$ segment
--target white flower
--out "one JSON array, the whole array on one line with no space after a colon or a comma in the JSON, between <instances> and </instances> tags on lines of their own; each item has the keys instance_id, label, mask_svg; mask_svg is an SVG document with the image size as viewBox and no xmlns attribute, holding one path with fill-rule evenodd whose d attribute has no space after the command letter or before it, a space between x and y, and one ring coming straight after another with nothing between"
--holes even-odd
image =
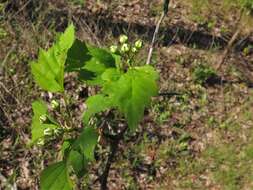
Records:
<instances>
[{"instance_id":1,"label":"white flower","mask_svg":"<svg viewBox=\"0 0 253 190\"><path fill-rule=\"evenodd\" d=\"M133 53L136 53L138 51L136 47L133 47L132 50Z\"/></svg>"},{"instance_id":2,"label":"white flower","mask_svg":"<svg viewBox=\"0 0 253 190\"><path fill-rule=\"evenodd\" d=\"M125 43L128 41L128 37L125 35L121 35L119 39L120 43L124 44Z\"/></svg>"},{"instance_id":3,"label":"white flower","mask_svg":"<svg viewBox=\"0 0 253 190\"><path fill-rule=\"evenodd\" d=\"M116 53L116 52L118 48L116 45L112 45L111 47L110 45L110 49L111 53Z\"/></svg>"},{"instance_id":4,"label":"white flower","mask_svg":"<svg viewBox=\"0 0 253 190\"><path fill-rule=\"evenodd\" d=\"M52 99L51 104L52 109L57 109L59 107L59 103L55 100L53 100Z\"/></svg>"},{"instance_id":5,"label":"white flower","mask_svg":"<svg viewBox=\"0 0 253 190\"><path fill-rule=\"evenodd\" d=\"M55 135L59 135L61 133L61 129L57 128L53 130L53 132Z\"/></svg>"},{"instance_id":6,"label":"white flower","mask_svg":"<svg viewBox=\"0 0 253 190\"><path fill-rule=\"evenodd\" d=\"M48 115L44 114L40 116L39 119L40 123L42 124L47 120L47 116Z\"/></svg>"},{"instance_id":7,"label":"white flower","mask_svg":"<svg viewBox=\"0 0 253 190\"><path fill-rule=\"evenodd\" d=\"M142 40L137 40L135 43L135 47L138 49L142 48L143 43Z\"/></svg>"},{"instance_id":8,"label":"white flower","mask_svg":"<svg viewBox=\"0 0 253 190\"><path fill-rule=\"evenodd\" d=\"M44 139L40 139L37 141L37 145L42 146L45 144Z\"/></svg>"},{"instance_id":9,"label":"white flower","mask_svg":"<svg viewBox=\"0 0 253 190\"><path fill-rule=\"evenodd\" d=\"M129 52L130 48L130 46L126 43L124 43L121 48L121 52L125 53L128 52Z\"/></svg>"},{"instance_id":10,"label":"white flower","mask_svg":"<svg viewBox=\"0 0 253 190\"><path fill-rule=\"evenodd\" d=\"M44 134L45 136L49 136L52 135L52 130L50 128L46 128L45 130L44 128Z\"/></svg>"}]
</instances>

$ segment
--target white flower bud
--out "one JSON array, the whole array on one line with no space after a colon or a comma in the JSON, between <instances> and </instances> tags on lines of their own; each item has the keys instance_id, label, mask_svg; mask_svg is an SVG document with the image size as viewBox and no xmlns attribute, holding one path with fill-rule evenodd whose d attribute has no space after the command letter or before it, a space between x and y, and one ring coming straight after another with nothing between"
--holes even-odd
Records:
<instances>
[{"instance_id":1,"label":"white flower bud","mask_svg":"<svg viewBox=\"0 0 253 190\"><path fill-rule=\"evenodd\" d=\"M45 130L44 128L44 134L45 136L49 136L52 135L52 130L50 128L46 128Z\"/></svg>"},{"instance_id":2,"label":"white flower bud","mask_svg":"<svg viewBox=\"0 0 253 190\"><path fill-rule=\"evenodd\" d=\"M118 48L116 45L112 45L111 47L110 45L110 49L111 53L116 53L116 52Z\"/></svg>"},{"instance_id":3,"label":"white flower bud","mask_svg":"<svg viewBox=\"0 0 253 190\"><path fill-rule=\"evenodd\" d=\"M48 115L44 114L40 116L39 119L40 123L42 124L47 120L47 116Z\"/></svg>"},{"instance_id":4,"label":"white flower bud","mask_svg":"<svg viewBox=\"0 0 253 190\"><path fill-rule=\"evenodd\" d=\"M40 139L37 141L37 145L42 146L45 144L44 139L40 138L42 139Z\"/></svg>"},{"instance_id":5,"label":"white flower bud","mask_svg":"<svg viewBox=\"0 0 253 190\"><path fill-rule=\"evenodd\" d=\"M122 44L127 42L128 41L128 37L125 35L121 35L119 39L120 43L122 43Z\"/></svg>"},{"instance_id":6,"label":"white flower bud","mask_svg":"<svg viewBox=\"0 0 253 190\"><path fill-rule=\"evenodd\" d=\"M57 109L59 107L59 103L55 100L53 100L52 99L51 104L52 109Z\"/></svg>"},{"instance_id":7,"label":"white flower bud","mask_svg":"<svg viewBox=\"0 0 253 190\"><path fill-rule=\"evenodd\" d=\"M133 53L136 53L138 51L136 47L133 47L132 50Z\"/></svg>"},{"instance_id":8,"label":"white flower bud","mask_svg":"<svg viewBox=\"0 0 253 190\"><path fill-rule=\"evenodd\" d=\"M58 128L57 128L53 130L53 132L55 135L59 135L61 132L62 131Z\"/></svg>"},{"instance_id":9,"label":"white flower bud","mask_svg":"<svg viewBox=\"0 0 253 190\"><path fill-rule=\"evenodd\" d=\"M130 48L130 46L126 43L124 43L121 48L121 52L125 53L128 52L129 52Z\"/></svg>"},{"instance_id":10,"label":"white flower bud","mask_svg":"<svg viewBox=\"0 0 253 190\"><path fill-rule=\"evenodd\" d=\"M135 43L135 47L138 49L142 48L143 43L142 40L137 40Z\"/></svg>"}]
</instances>

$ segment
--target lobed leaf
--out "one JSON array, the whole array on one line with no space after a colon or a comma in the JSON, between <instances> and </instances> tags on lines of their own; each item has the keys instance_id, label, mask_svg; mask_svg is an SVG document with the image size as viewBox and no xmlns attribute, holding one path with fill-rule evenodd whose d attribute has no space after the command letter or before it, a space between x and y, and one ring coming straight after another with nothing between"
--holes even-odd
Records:
<instances>
[{"instance_id":1,"label":"lobed leaf","mask_svg":"<svg viewBox=\"0 0 253 190\"><path fill-rule=\"evenodd\" d=\"M127 120L129 126L131 130L135 129L142 118L144 114L144 109L150 104L151 98L157 94L158 90L156 82L158 78L158 75L154 68L150 66L145 66L141 67L137 67L131 68L124 74L119 78L119 80L106 86L102 91L109 96L114 102L114 103L124 115Z\"/></svg>"},{"instance_id":2,"label":"lobed leaf","mask_svg":"<svg viewBox=\"0 0 253 190\"><path fill-rule=\"evenodd\" d=\"M74 43L70 49L69 50L67 56L66 64L66 68L65 70L69 72L74 71L80 71L85 65L85 63L91 59L91 55L90 55L87 47L85 43L86 42L79 41L81 40L76 39Z\"/></svg>"},{"instance_id":3,"label":"lobed leaf","mask_svg":"<svg viewBox=\"0 0 253 190\"><path fill-rule=\"evenodd\" d=\"M108 51L104 49L91 46L88 46L88 51L89 49L90 54L93 57L99 62L105 66L107 68L111 67L115 67L115 60L112 54L108 52Z\"/></svg>"},{"instance_id":4,"label":"lobed leaf","mask_svg":"<svg viewBox=\"0 0 253 190\"><path fill-rule=\"evenodd\" d=\"M116 67L115 60L114 56L110 53L105 50L105 49L88 46L89 54L92 56L91 59L86 62L85 65L81 71L81 74L78 75L83 77L79 78L87 83L87 84L92 85L97 85L101 86L103 85L103 81L101 78L101 76L107 69Z\"/></svg>"},{"instance_id":5,"label":"lobed leaf","mask_svg":"<svg viewBox=\"0 0 253 190\"><path fill-rule=\"evenodd\" d=\"M75 33L74 26L71 24L59 38L53 46L47 51L41 49L39 52L39 56L37 62L32 62L31 65L31 70L34 77L36 83L43 89L52 92L63 92L64 90L64 67L67 56L68 51L72 46L74 42L75 38Z\"/></svg>"}]
</instances>

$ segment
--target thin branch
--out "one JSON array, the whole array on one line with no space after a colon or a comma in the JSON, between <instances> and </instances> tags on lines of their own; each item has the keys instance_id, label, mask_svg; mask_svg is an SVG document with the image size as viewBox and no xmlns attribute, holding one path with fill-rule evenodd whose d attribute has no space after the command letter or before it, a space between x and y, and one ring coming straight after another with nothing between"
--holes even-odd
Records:
<instances>
[{"instance_id":1,"label":"thin branch","mask_svg":"<svg viewBox=\"0 0 253 190\"><path fill-rule=\"evenodd\" d=\"M172 97L175 96L182 96L183 94L175 92L161 92L157 95L160 96Z\"/></svg>"},{"instance_id":2,"label":"thin branch","mask_svg":"<svg viewBox=\"0 0 253 190\"><path fill-rule=\"evenodd\" d=\"M154 32L150 48L148 56L146 63L148 65L150 64L152 56L155 43L157 34L158 34L160 26L165 16L165 13L163 12L156 26L155 32Z\"/></svg>"},{"instance_id":3,"label":"thin branch","mask_svg":"<svg viewBox=\"0 0 253 190\"><path fill-rule=\"evenodd\" d=\"M167 14L168 12L168 8L170 1L171 0L164 0L163 11L163 13L162 13L160 18L156 26L155 31L153 35L152 41L150 47L149 53L147 58L146 65L149 65L151 61L152 56L155 43L157 35L159 31L160 26L163 20Z\"/></svg>"},{"instance_id":4,"label":"thin branch","mask_svg":"<svg viewBox=\"0 0 253 190\"><path fill-rule=\"evenodd\" d=\"M10 90L8 90L8 88L3 84L5 83L0 82L0 85L9 96L13 98L18 105L21 105L20 101L16 98Z\"/></svg>"},{"instance_id":5,"label":"thin branch","mask_svg":"<svg viewBox=\"0 0 253 190\"><path fill-rule=\"evenodd\" d=\"M12 54L14 50L15 52L16 45L13 45L7 53L3 61L2 62L1 64L0 62L0 74L2 72L1 69L3 69L7 61L11 54L11 52Z\"/></svg>"},{"instance_id":6,"label":"thin branch","mask_svg":"<svg viewBox=\"0 0 253 190\"><path fill-rule=\"evenodd\" d=\"M99 179L101 185L100 190L107 190L107 183L110 169L113 162L118 149L119 144L121 139L122 139L124 134L126 131L128 127L126 125L119 133L111 138L110 147L110 152L107 159L104 170L102 174Z\"/></svg>"},{"instance_id":7,"label":"thin branch","mask_svg":"<svg viewBox=\"0 0 253 190\"><path fill-rule=\"evenodd\" d=\"M229 42L226 48L222 54L220 59L217 65L216 70L219 70L222 65L225 61L229 52L230 52L233 45L236 39L237 39L241 32L241 29L240 22L244 13L244 9L241 9L240 12L240 14L236 23L237 27L237 29L232 37Z\"/></svg>"},{"instance_id":8,"label":"thin branch","mask_svg":"<svg viewBox=\"0 0 253 190\"><path fill-rule=\"evenodd\" d=\"M110 148L110 153L107 159L105 168L103 174L101 176L100 181L101 185L100 189L102 190L106 190L107 188L107 182L110 169L114 159L116 153L118 149L118 145L120 140L118 138L117 140L111 143Z\"/></svg>"},{"instance_id":9,"label":"thin branch","mask_svg":"<svg viewBox=\"0 0 253 190\"><path fill-rule=\"evenodd\" d=\"M17 12L10 16L9 20L10 20L14 18L22 11L28 6L31 1L32 3L32 0L29 0L25 3L24 4L22 7L21 6Z\"/></svg>"}]
</instances>

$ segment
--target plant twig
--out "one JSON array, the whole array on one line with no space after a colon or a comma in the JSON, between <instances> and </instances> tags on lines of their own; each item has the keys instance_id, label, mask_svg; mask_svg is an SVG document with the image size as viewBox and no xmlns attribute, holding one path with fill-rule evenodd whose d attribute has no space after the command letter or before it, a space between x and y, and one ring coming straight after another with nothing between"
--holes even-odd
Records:
<instances>
[{"instance_id":1,"label":"plant twig","mask_svg":"<svg viewBox=\"0 0 253 190\"><path fill-rule=\"evenodd\" d=\"M29 0L25 3L24 4L22 7L21 6L17 12L10 16L9 20L12 20L14 18L22 11L28 6L31 1L32 3L32 0Z\"/></svg>"},{"instance_id":2,"label":"plant twig","mask_svg":"<svg viewBox=\"0 0 253 190\"><path fill-rule=\"evenodd\" d=\"M148 65L150 64L152 56L155 43L157 34L158 34L160 26L165 16L164 12L163 12L156 26L155 32L154 32L152 40L149 51L148 57L146 63Z\"/></svg>"},{"instance_id":3,"label":"plant twig","mask_svg":"<svg viewBox=\"0 0 253 190\"><path fill-rule=\"evenodd\" d=\"M110 169L115 157L116 153L118 149L119 143L127 129L127 126L125 126L124 129L112 138L111 137L110 148L110 152L108 156L104 170L99 180L101 185L100 190L107 190L107 185L108 177Z\"/></svg>"},{"instance_id":4,"label":"plant twig","mask_svg":"<svg viewBox=\"0 0 253 190\"><path fill-rule=\"evenodd\" d=\"M65 118L67 125L68 128L72 128L73 124L72 123L72 116L71 111L69 107L69 98L67 94L66 93L65 91L63 94L64 105L65 103L66 114L67 118L66 116Z\"/></svg>"},{"instance_id":5,"label":"plant twig","mask_svg":"<svg viewBox=\"0 0 253 190\"><path fill-rule=\"evenodd\" d=\"M152 56L155 43L157 35L159 31L160 26L168 11L168 6L170 1L168 0L164 0L164 5L163 9L164 9L158 22L157 23L154 34L153 35L152 41L150 46L149 53L147 58L146 65L149 65L151 61Z\"/></svg>"}]
</instances>

